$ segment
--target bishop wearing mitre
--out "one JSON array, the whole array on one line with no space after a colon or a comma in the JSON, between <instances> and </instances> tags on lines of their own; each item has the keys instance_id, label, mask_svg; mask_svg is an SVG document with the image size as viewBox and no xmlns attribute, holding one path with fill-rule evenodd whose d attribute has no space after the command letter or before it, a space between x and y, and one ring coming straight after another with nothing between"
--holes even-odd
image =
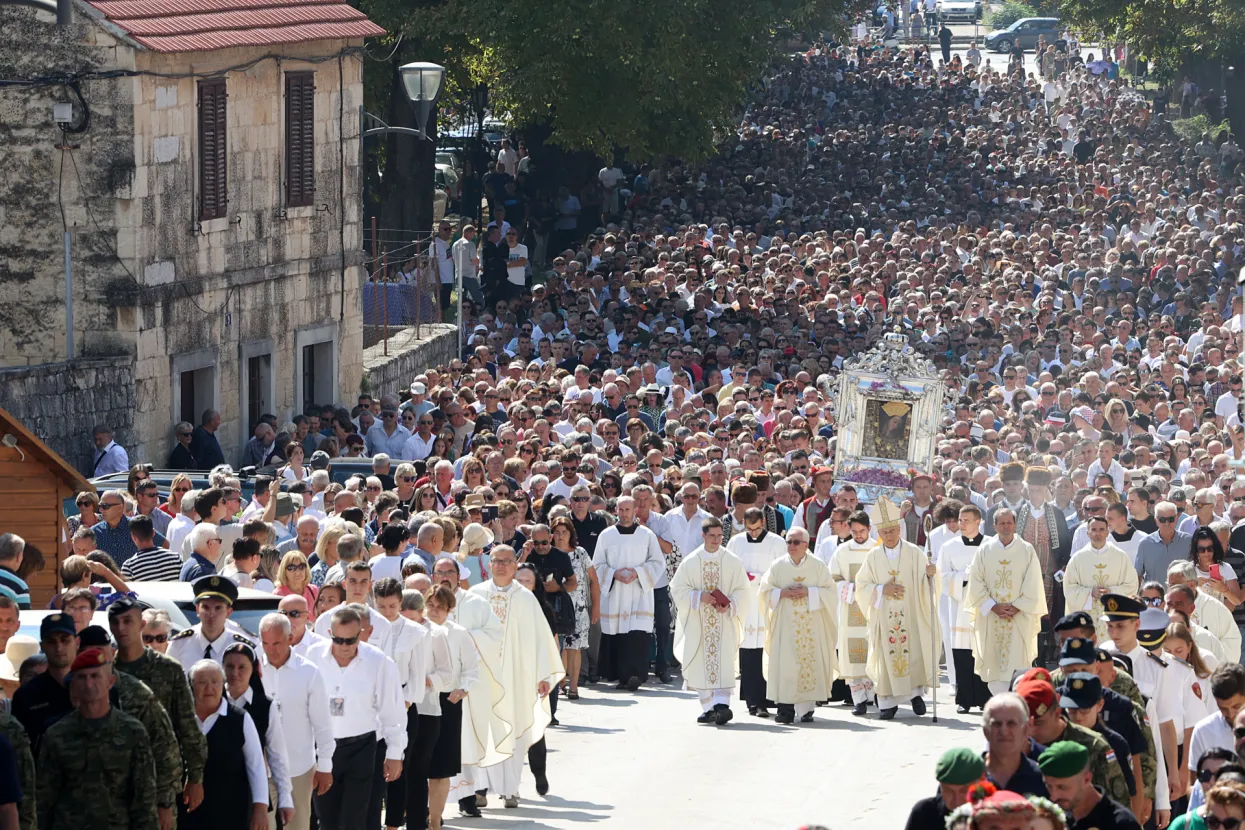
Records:
<instances>
[{"instance_id":1,"label":"bishop wearing mitre","mask_svg":"<svg viewBox=\"0 0 1245 830\"><path fill-rule=\"evenodd\" d=\"M868 514L860 509L848 516L850 535L847 540L837 545L830 557L829 570L838 590L838 658L840 674L850 690L855 716L864 716L874 696L873 682L869 677L867 662L869 651L869 634L867 621L857 601L855 590L855 578L867 555L879 545L871 537L871 524Z\"/></svg>"},{"instance_id":2,"label":"bishop wearing mitre","mask_svg":"<svg viewBox=\"0 0 1245 830\"><path fill-rule=\"evenodd\" d=\"M926 710L924 697L938 682L940 638L936 601L940 588L937 570L919 547L903 540L899 506L883 497L868 509L872 524L877 528L880 544L866 555L855 580L855 600L867 619L869 633L868 676L873 681L882 720L894 719L901 701L910 700L914 714L923 715Z\"/></svg>"},{"instance_id":3,"label":"bishop wearing mitre","mask_svg":"<svg viewBox=\"0 0 1245 830\"><path fill-rule=\"evenodd\" d=\"M837 671L835 648L834 583L825 564L811 554L809 531L796 527L787 532L786 553L769 567L760 581L758 598L768 607L765 676L769 693L777 705L776 723L792 724L798 715L802 723L812 722L815 702L829 700Z\"/></svg>"},{"instance_id":4,"label":"bishop wearing mitre","mask_svg":"<svg viewBox=\"0 0 1245 830\"><path fill-rule=\"evenodd\" d=\"M1063 584L1066 606L1068 613L1083 610L1089 612L1096 622L1097 638L1100 643L1108 640L1101 597L1109 593L1131 596L1137 593L1138 579L1131 557L1111 541L1107 520L1101 514L1087 519L1088 544L1073 554L1066 567Z\"/></svg>"},{"instance_id":5,"label":"bishop wearing mitre","mask_svg":"<svg viewBox=\"0 0 1245 830\"><path fill-rule=\"evenodd\" d=\"M724 725L734 717L729 705L736 678L736 657L742 629L742 620L750 604L751 583L740 559L723 546L723 523L715 517L708 517L701 522L703 545L683 558L670 584L670 594L677 610L674 652L679 657L685 687L697 692L702 710L697 722Z\"/></svg>"},{"instance_id":6,"label":"bishop wearing mitre","mask_svg":"<svg viewBox=\"0 0 1245 830\"><path fill-rule=\"evenodd\" d=\"M985 681L992 694L1008 691L1014 674L1032 667L1038 651L1037 638L1042 618L1047 612L1042 566L1034 547L1016 534L1016 515L1010 508L1001 507L993 513L996 536L983 543L971 565L963 602L972 616L974 668L978 677Z\"/></svg>"}]
</instances>

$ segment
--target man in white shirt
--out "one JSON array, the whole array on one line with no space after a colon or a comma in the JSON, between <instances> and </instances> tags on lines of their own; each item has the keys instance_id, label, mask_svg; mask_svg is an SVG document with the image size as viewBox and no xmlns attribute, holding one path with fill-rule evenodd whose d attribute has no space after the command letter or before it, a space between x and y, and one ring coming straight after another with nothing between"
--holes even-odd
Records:
<instances>
[{"instance_id":1,"label":"man in white shirt","mask_svg":"<svg viewBox=\"0 0 1245 830\"><path fill-rule=\"evenodd\" d=\"M281 598L278 607L278 613L290 620L291 630L291 649L298 655L305 658L309 650L318 643L323 643L325 639L307 626L310 619L308 604L304 596L291 594Z\"/></svg>"},{"instance_id":2,"label":"man in white shirt","mask_svg":"<svg viewBox=\"0 0 1245 830\"><path fill-rule=\"evenodd\" d=\"M316 796L316 811L323 830L343 830L363 826L360 816L379 782L375 780L379 742L384 741L383 777L385 784L397 780L401 776L403 755L407 742L405 706L395 664L382 650L361 641L364 624L357 610L343 605L331 613L331 641L312 650L308 658L320 670L328 697L330 718L336 744L332 764L336 773L329 791Z\"/></svg>"},{"instance_id":3,"label":"man in white shirt","mask_svg":"<svg viewBox=\"0 0 1245 830\"><path fill-rule=\"evenodd\" d=\"M452 255L452 227L449 222L444 220L439 223L437 236L433 239L431 252L436 263L440 284L439 301L442 314L450 307L451 295L455 280L454 261Z\"/></svg>"},{"instance_id":4,"label":"man in white shirt","mask_svg":"<svg viewBox=\"0 0 1245 830\"><path fill-rule=\"evenodd\" d=\"M1125 492L1125 473L1123 468L1115 458L1116 448L1114 441L1109 439L1105 439L1099 442L1098 451L1098 458L1090 466L1087 472L1087 481L1092 486L1096 476L1100 474L1109 475L1112 479L1115 490L1121 493Z\"/></svg>"},{"instance_id":5,"label":"man in white shirt","mask_svg":"<svg viewBox=\"0 0 1245 830\"><path fill-rule=\"evenodd\" d=\"M344 604L356 603L367 606L372 585L372 570L369 562L361 560L347 562L343 570L345 599ZM372 632L365 642L383 651L387 649L391 628L389 622L379 614L373 614L370 620ZM332 621L327 614L321 614L317 620L315 629L316 633L325 638L330 637Z\"/></svg>"},{"instance_id":6,"label":"man in white shirt","mask_svg":"<svg viewBox=\"0 0 1245 830\"><path fill-rule=\"evenodd\" d=\"M516 175L518 170L519 158L518 154L512 147L509 139L502 139L501 144L501 148L498 153L497 159L505 173L512 177Z\"/></svg>"},{"instance_id":7,"label":"man in white shirt","mask_svg":"<svg viewBox=\"0 0 1245 830\"><path fill-rule=\"evenodd\" d=\"M1238 664L1224 664L1216 668L1211 680L1211 693L1219 711L1198 721L1194 727L1185 755L1187 767L1192 773L1196 773L1199 760L1206 752L1215 749L1235 750L1233 724L1238 716L1245 708L1245 668Z\"/></svg>"},{"instance_id":8,"label":"man in white shirt","mask_svg":"<svg viewBox=\"0 0 1245 830\"><path fill-rule=\"evenodd\" d=\"M263 650L264 688L277 704L286 741L295 812L292 820L283 825L288 830L309 830L312 794L323 795L333 785L332 760L336 745L333 735L327 694L319 671L313 664L293 652L291 620L281 613L270 613L261 619L260 634Z\"/></svg>"},{"instance_id":9,"label":"man in white shirt","mask_svg":"<svg viewBox=\"0 0 1245 830\"><path fill-rule=\"evenodd\" d=\"M408 436L400 455L403 460L410 461L425 460L431 453L436 437L432 430L434 422L431 413L423 413L417 417L416 432Z\"/></svg>"},{"instance_id":10,"label":"man in white shirt","mask_svg":"<svg viewBox=\"0 0 1245 830\"><path fill-rule=\"evenodd\" d=\"M101 424L94 427L92 435L96 449L92 471L89 477L96 477L116 473L124 473L129 471L129 465L128 455L124 449L113 440L113 434L110 427Z\"/></svg>"},{"instance_id":11,"label":"man in white shirt","mask_svg":"<svg viewBox=\"0 0 1245 830\"><path fill-rule=\"evenodd\" d=\"M1241 400L1242 378L1241 374L1232 374L1229 379L1229 391L1225 392L1216 400L1215 409L1215 414L1219 421L1219 426L1223 426L1225 420L1235 415L1239 417Z\"/></svg>"},{"instance_id":12,"label":"man in white shirt","mask_svg":"<svg viewBox=\"0 0 1245 830\"><path fill-rule=\"evenodd\" d=\"M527 283L528 247L518 242L518 233L516 229L508 228L505 234L505 240L508 247L508 264L507 268L508 298L518 298L523 292Z\"/></svg>"},{"instance_id":13,"label":"man in white shirt","mask_svg":"<svg viewBox=\"0 0 1245 830\"><path fill-rule=\"evenodd\" d=\"M460 238L453 245L451 250L454 272L461 281L463 291L467 293L479 308L483 308L485 304L479 280L479 251L474 241L476 230L475 225L467 224L462 229Z\"/></svg>"}]
</instances>

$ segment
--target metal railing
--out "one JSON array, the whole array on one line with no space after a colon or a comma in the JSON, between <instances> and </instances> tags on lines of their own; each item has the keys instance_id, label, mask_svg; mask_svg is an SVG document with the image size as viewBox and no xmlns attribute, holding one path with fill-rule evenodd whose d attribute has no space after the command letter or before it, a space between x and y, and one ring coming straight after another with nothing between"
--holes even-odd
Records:
<instances>
[{"instance_id":1,"label":"metal railing","mask_svg":"<svg viewBox=\"0 0 1245 830\"><path fill-rule=\"evenodd\" d=\"M365 261L366 277L362 289L364 349L383 342L385 355L389 354L389 340L399 332L413 327L416 339L422 339L423 327L428 324L444 322L447 309L442 307L440 278L435 264L428 255L433 238L431 234L379 228L374 217L370 229L364 231L364 242L368 257Z\"/></svg>"}]
</instances>

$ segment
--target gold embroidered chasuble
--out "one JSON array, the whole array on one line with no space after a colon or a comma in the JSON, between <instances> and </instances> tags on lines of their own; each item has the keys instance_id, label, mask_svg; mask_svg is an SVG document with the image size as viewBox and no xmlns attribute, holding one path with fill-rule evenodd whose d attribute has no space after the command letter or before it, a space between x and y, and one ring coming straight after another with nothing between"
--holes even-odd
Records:
<instances>
[{"instance_id":1,"label":"gold embroidered chasuble","mask_svg":"<svg viewBox=\"0 0 1245 830\"><path fill-rule=\"evenodd\" d=\"M941 648L940 628L935 602L941 588L939 575L934 575L932 587L925 573L928 560L923 551L911 543L902 540L889 554L882 544L868 552L856 576L855 591L857 603L866 617L869 634L868 674L879 697L909 698L925 687L932 687L938 684L938 652ZM893 580L905 589L903 598L883 597L881 587Z\"/></svg>"},{"instance_id":2,"label":"gold embroidered chasuble","mask_svg":"<svg viewBox=\"0 0 1245 830\"><path fill-rule=\"evenodd\" d=\"M768 609L767 634L763 666L768 696L776 702L785 704L828 700L837 674L836 645L836 629L831 600L836 589L827 565L808 553L797 565L788 554L773 562L761 579L757 598ZM808 596L796 599L779 597L781 590L796 586L808 588Z\"/></svg>"},{"instance_id":3,"label":"gold embroidered chasuble","mask_svg":"<svg viewBox=\"0 0 1245 830\"><path fill-rule=\"evenodd\" d=\"M682 560L670 584L670 594L677 610L674 652L680 660L683 678L687 688L698 691L735 689L737 657L742 632L742 621L754 601L747 574L741 561L724 546L711 554L702 546ZM711 592L717 589L733 602L726 611L719 611L710 603L701 602L700 592Z\"/></svg>"}]
</instances>

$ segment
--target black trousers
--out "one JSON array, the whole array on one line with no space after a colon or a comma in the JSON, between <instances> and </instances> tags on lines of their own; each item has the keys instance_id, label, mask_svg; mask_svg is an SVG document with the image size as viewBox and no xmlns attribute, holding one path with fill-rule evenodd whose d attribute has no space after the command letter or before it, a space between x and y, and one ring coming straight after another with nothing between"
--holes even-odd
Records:
<instances>
[{"instance_id":1,"label":"black trousers","mask_svg":"<svg viewBox=\"0 0 1245 830\"><path fill-rule=\"evenodd\" d=\"M367 828L379 828L382 816L382 806L388 791L388 785L384 778L384 764L387 748L386 740L378 740L374 764L373 786L366 804Z\"/></svg>"},{"instance_id":2,"label":"black trousers","mask_svg":"<svg viewBox=\"0 0 1245 830\"><path fill-rule=\"evenodd\" d=\"M975 663L971 649L952 649L952 656L956 674L957 683L955 701L957 705L967 707L984 706L991 695L989 688L975 672Z\"/></svg>"},{"instance_id":3,"label":"black trousers","mask_svg":"<svg viewBox=\"0 0 1245 830\"><path fill-rule=\"evenodd\" d=\"M428 821L428 768L440 732L441 718L437 716L419 715L413 705L408 711L408 745L405 757L403 778L391 784L387 805L388 816L386 826L401 827L405 818L407 828L423 828Z\"/></svg>"},{"instance_id":4,"label":"black trousers","mask_svg":"<svg viewBox=\"0 0 1245 830\"><path fill-rule=\"evenodd\" d=\"M740 695L750 709L775 706L773 702L767 699L767 686L762 670L763 648L740 648L739 653L740 673L741 677L740 690Z\"/></svg>"},{"instance_id":5,"label":"black trousers","mask_svg":"<svg viewBox=\"0 0 1245 830\"><path fill-rule=\"evenodd\" d=\"M673 662L671 622L671 611L669 587L654 589L655 610L654 615L654 636L655 650L654 669L658 675L668 670Z\"/></svg>"},{"instance_id":6,"label":"black trousers","mask_svg":"<svg viewBox=\"0 0 1245 830\"><path fill-rule=\"evenodd\" d=\"M370 804L373 786L376 781L376 760L378 756L383 760L383 751L378 752L378 743L375 733L366 734L338 740L333 758L333 786L323 795L314 795L314 801L321 828L326 830L375 830L379 825L379 814L374 825L368 825L369 810L360 808Z\"/></svg>"},{"instance_id":7,"label":"black trousers","mask_svg":"<svg viewBox=\"0 0 1245 830\"><path fill-rule=\"evenodd\" d=\"M544 774L547 769L547 746L546 737L542 736L541 740L528 747L528 760L530 768L533 774ZM551 715L556 718L558 695L558 685L555 684L550 693Z\"/></svg>"},{"instance_id":8,"label":"black trousers","mask_svg":"<svg viewBox=\"0 0 1245 830\"><path fill-rule=\"evenodd\" d=\"M649 670L649 653L652 637L650 633L642 631L633 631L622 634L602 636L602 648L604 653L608 640L612 669L612 676L620 682L626 682L634 676L642 682L648 679Z\"/></svg>"}]
</instances>

